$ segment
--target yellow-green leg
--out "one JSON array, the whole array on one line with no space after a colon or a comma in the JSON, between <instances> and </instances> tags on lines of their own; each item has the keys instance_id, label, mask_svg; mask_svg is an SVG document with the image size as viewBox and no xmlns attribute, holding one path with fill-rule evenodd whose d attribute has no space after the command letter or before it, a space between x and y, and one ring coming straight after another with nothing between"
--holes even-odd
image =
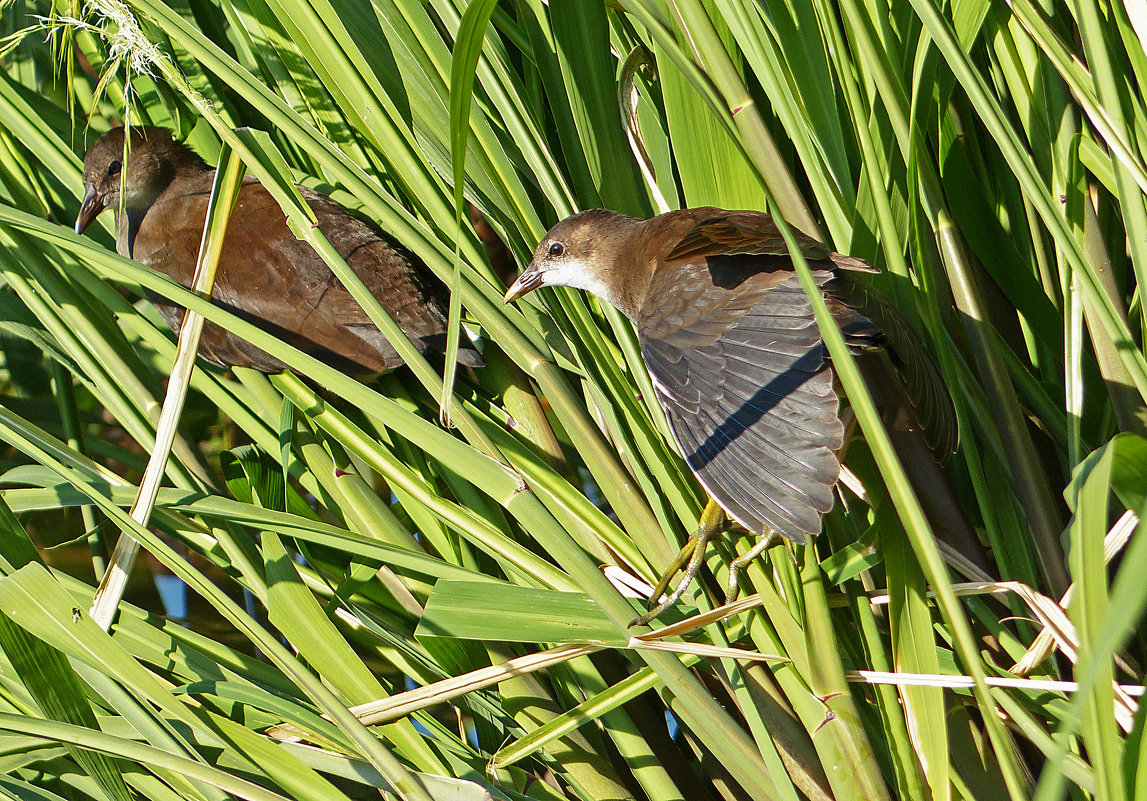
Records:
<instances>
[{"instance_id":1,"label":"yellow-green leg","mask_svg":"<svg viewBox=\"0 0 1147 801\"><path fill-rule=\"evenodd\" d=\"M650 597L652 603L663 594L672 578L688 560L680 583L670 596L650 610L630 623L630 627L648 624L668 608L677 602L693 580L699 570L708 542L728 529L728 519L723 509L714 501L710 499L702 513L697 531L686 544L661 578Z\"/></svg>"},{"instance_id":2,"label":"yellow-green leg","mask_svg":"<svg viewBox=\"0 0 1147 801\"><path fill-rule=\"evenodd\" d=\"M764 533L759 541L749 551L733 560L729 565L729 573L725 601L726 605L737 598L739 590L738 581L740 572L767 549L783 542L784 538L775 531L770 530Z\"/></svg>"}]
</instances>

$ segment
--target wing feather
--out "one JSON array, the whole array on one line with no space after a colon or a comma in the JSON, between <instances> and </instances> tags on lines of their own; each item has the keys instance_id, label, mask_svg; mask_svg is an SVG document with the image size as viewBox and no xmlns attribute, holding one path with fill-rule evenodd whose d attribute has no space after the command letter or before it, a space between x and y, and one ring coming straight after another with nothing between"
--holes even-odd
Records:
<instances>
[{"instance_id":1,"label":"wing feather","mask_svg":"<svg viewBox=\"0 0 1147 801\"><path fill-rule=\"evenodd\" d=\"M822 514L830 509L840 469L837 453L844 440L839 405L820 332L807 297L794 273L785 243L769 217L755 213L703 208L680 212L682 233L658 258L636 320L646 364L678 445L700 482L729 515L757 534L770 529L800 543L820 530ZM822 288L831 281L837 269L872 270L862 262L835 254L811 238L798 234L797 243ZM855 337L861 345L872 324L857 313Z\"/></svg>"},{"instance_id":2,"label":"wing feather","mask_svg":"<svg viewBox=\"0 0 1147 801\"><path fill-rule=\"evenodd\" d=\"M737 293L735 306L746 309L716 334L708 324L682 326L660 338L642 337L643 352L657 392L685 458L704 486L732 517L753 532L775 531L800 543L820 529L820 516L832 506L832 488L839 475L838 450L844 437L832 376L808 299L791 273L783 281L747 279L725 293ZM681 319L706 320L705 309L697 298L720 304L719 293L690 293L687 310L675 310L672 290L660 298L661 306ZM675 284L704 277L681 275L678 269ZM828 282L831 272L817 271L818 283Z\"/></svg>"},{"instance_id":3,"label":"wing feather","mask_svg":"<svg viewBox=\"0 0 1147 801\"><path fill-rule=\"evenodd\" d=\"M698 208L673 213L673 238L655 259L644 302L635 316L646 364L678 444L702 485L736 521L757 533L770 529L802 544L820 529L820 516L831 508L844 432L831 370L810 303L794 274L786 245L769 217L757 213ZM861 352L889 345L933 444L941 452L951 452L955 443L954 414L939 374L911 329L862 283L849 281L836 270L876 272L861 260L832 252L811 238L798 234L797 241L852 351Z\"/></svg>"},{"instance_id":4,"label":"wing feather","mask_svg":"<svg viewBox=\"0 0 1147 801\"><path fill-rule=\"evenodd\" d=\"M741 491L731 499L744 509L745 519L737 518L744 525L757 532L773 530L799 542L809 534L819 531L824 502L815 488L798 486L772 469L762 467L762 459L754 456L749 448L732 448L732 440L726 442L726 458L714 459L698 476L704 476L706 488L715 487L719 494L725 487L737 487ZM717 425L713 415L704 415L709 426ZM831 508L831 493L827 506Z\"/></svg>"},{"instance_id":5,"label":"wing feather","mask_svg":"<svg viewBox=\"0 0 1147 801\"><path fill-rule=\"evenodd\" d=\"M352 375L382 371L401 366L402 358L311 246L293 235L274 197L254 178L248 178L241 188L221 254L213 301L287 342ZM425 268L371 226L328 198L303 190L304 197L315 213L321 230L420 352L445 352L446 294ZM133 257L188 287L191 283L213 175L209 170L179 179L151 206L134 241ZM201 340L200 353L221 366L249 366L267 373L283 369L284 363L228 331L208 322ZM179 331L183 311L159 299L155 303L173 329ZM463 336L458 361L478 367L482 358Z\"/></svg>"}]
</instances>

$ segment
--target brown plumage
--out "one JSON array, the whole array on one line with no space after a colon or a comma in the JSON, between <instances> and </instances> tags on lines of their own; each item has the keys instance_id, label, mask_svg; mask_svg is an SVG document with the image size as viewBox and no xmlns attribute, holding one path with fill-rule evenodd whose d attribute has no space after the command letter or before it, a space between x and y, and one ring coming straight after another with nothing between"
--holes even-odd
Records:
<instances>
[{"instance_id":1,"label":"brown plumage","mask_svg":"<svg viewBox=\"0 0 1147 801\"><path fill-rule=\"evenodd\" d=\"M285 217L272 195L252 176L243 182L229 222L212 301L339 370L358 376L380 372L402 365L402 359L316 252L290 232ZM116 251L163 273L187 288L191 285L215 171L187 147L174 141L166 129L134 126L126 154L124 128L113 129L92 144L84 162L85 197L74 227L80 234L104 208L116 211ZM445 288L423 263L342 206L305 189L302 195L315 214L321 231L421 352L444 352L447 320ZM244 366L271 373L285 368L284 363L219 326L207 322L201 338L200 355L221 367ZM184 311L153 295L152 299L169 325L178 332ZM472 367L483 364L479 353L463 337L458 362Z\"/></svg>"},{"instance_id":2,"label":"brown plumage","mask_svg":"<svg viewBox=\"0 0 1147 801\"><path fill-rule=\"evenodd\" d=\"M695 207L641 221L603 210L586 211L558 223L539 244L532 262L506 294L507 302L547 284L584 288L616 306L635 323L646 365L681 452L703 486L730 516L755 534L775 532L801 544L821 529L821 516L831 508L844 432L830 364L808 298L799 284L786 245L768 214ZM859 282L851 281L838 270L875 271L860 260L835 253L799 233L796 238L850 347L858 351L890 346L937 451L949 454L955 445L954 413L934 365L893 307Z\"/></svg>"}]
</instances>

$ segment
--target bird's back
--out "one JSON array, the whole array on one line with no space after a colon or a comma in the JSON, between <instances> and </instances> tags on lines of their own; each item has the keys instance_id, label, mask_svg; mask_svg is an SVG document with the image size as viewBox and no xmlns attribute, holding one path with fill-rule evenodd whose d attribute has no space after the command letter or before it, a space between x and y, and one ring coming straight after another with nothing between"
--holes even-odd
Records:
<instances>
[{"instance_id":1,"label":"bird's back","mask_svg":"<svg viewBox=\"0 0 1147 801\"><path fill-rule=\"evenodd\" d=\"M381 372L403 364L399 355L310 245L294 236L273 196L256 180L250 177L241 188L228 227L213 295L215 302L293 345L344 372L363 374ZM384 308L421 351L445 351L446 323L444 288L407 253L388 242L377 231L339 205L315 193L303 193L316 214L320 229ZM214 174L213 169L184 170L159 196L144 217L135 239L132 257L190 287ZM248 366L268 373L286 366L264 351L214 325L208 325L202 337L201 355L223 366ZM156 305L170 325L178 331L183 311L160 300ZM479 366L482 358L463 340L459 358L463 364Z\"/></svg>"}]
</instances>

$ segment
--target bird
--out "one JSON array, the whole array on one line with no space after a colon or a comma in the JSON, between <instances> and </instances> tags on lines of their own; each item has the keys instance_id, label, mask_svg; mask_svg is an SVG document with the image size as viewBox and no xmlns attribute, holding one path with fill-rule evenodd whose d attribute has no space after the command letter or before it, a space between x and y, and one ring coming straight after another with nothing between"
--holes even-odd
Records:
<instances>
[{"instance_id":1,"label":"bird","mask_svg":"<svg viewBox=\"0 0 1147 801\"><path fill-rule=\"evenodd\" d=\"M808 297L800 284L787 247L772 217L759 211L701 207L671 211L643 221L600 208L584 211L560 221L540 241L529 265L504 294L507 304L545 285L584 289L617 308L634 323L646 367L680 453L710 497L697 530L651 596L657 600L673 574L689 561L675 592L631 625L645 624L676 602L698 570L706 543L727 527L729 517L762 540L731 564L727 599L735 598L738 572L780 537L802 545L821 530L821 517L832 508L845 432L831 365ZM956 443L955 414L937 369L908 325L891 304L848 273L877 272L862 260L836 252L796 231L796 242L853 354L889 349L937 454L951 453Z\"/></svg>"},{"instance_id":2,"label":"bird","mask_svg":"<svg viewBox=\"0 0 1147 801\"><path fill-rule=\"evenodd\" d=\"M228 224L211 301L344 373L361 378L402 366L402 358L313 248L290 232L283 210L258 179L248 175L242 183ZM116 252L164 274L186 288L191 287L215 172L200 156L160 127L133 126L129 132L119 126L98 137L86 154L83 174L84 196L74 225L81 235L104 209L115 211ZM422 261L344 207L322 195L301 188L302 196L317 218L318 227L421 353L446 352L447 289ZM268 374L286 369L285 363L222 327L208 322L202 332L199 355L219 367L249 367ZM184 310L149 292L150 298L170 327L178 334ZM464 335L458 353L459 364L480 368L484 359Z\"/></svg>"}]
</instances>

